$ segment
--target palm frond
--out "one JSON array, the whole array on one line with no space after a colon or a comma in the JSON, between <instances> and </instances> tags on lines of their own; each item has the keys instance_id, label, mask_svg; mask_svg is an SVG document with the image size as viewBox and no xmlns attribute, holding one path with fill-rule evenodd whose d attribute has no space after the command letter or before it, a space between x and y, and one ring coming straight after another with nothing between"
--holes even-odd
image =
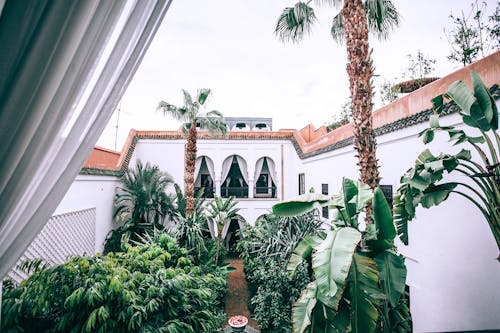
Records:
<instances>
[{"instance_id":1,"label":"palm frond","mask_svg":"<svg viewBox=\"0 0 500 333\"><path fill-rule=\"evenodd\" d=\"M191 96L189 92L183 89L182 90L184 98L184 106L187 106L193 104L193 101Z\"/></svg>"},{"instance_id":2,"label":"palm frond","mask_svg":"<svg viewBox=\"0 0 500 333\"><path fill-rule=\"evenodd\" d=\"M368 27L370 32L380 40L387 40L388 37L391 31L398 27L400 20L400 16L392 0L366 0L365 5L366 10Z\"/></svg>"},{"instance_id":3,"label":"palm frond","mask_svg":"<svg viewBox=\"0 0 500 333\"><path fill-rule=\"evenodd\" d=\"M199 89L197 93L197 100L200 105L204 105L204 104L210 96L211 94L211 89L203 88L201 89Z\"/></svg>"},{"instance_id":4,"label":"palm frond","mask_svg":"<svg viewBox=\"0 0 500 333\"><path fill-rule=\"evenodd\" d=\"M332 19L331 35L335 42L336 42L342 45L345 40L345 35L343 23L343 17L341 13L340 12Z\"/></svg>"},{"instance_id":5,"label":"palm frond","mask_svg":"<svg viewBox=\"0 0 500 333\"><path fill-rule=\"evenodd\" d=\"M162 111L163 115L174 118L176 120L180 121L184 121L189 120L188 114L188 110L184 107L178 107L168 103L164 101L161 101L157 107L157 111Z\"/></svg>"},{"instance_id":6,"label":"palm frond","mask_svg":"<svg viewBox=\"0 0 500 333\"><path fill-rule=\"evenodd\" d=\"M310 33L312 25L317 20L313 9L307 3L300 1L293 7L288 7L284 9L277 22L274 32L282 42L299 42L305 35Z\"/></svg>"}]
</instances>

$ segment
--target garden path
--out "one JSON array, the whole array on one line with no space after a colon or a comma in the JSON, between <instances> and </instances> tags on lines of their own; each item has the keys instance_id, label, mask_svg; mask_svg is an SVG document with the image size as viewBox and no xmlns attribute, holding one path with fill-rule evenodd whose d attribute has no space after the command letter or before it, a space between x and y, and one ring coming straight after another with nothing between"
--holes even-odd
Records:
<instances>
[{"instance_id":1,"label":"garden path","mask_svg":"<svg viewBox=\"0 0 500 333\"><path fill-rule=\"evenodd\" d=\"M254 330L248 329L248 326L258 329L257 323L254 319L250 318L250 313L247 306L249 295L243 267L244 267L243 260L239 259L227 259L224 261L237 270L229 273L228 290L225 299L225 312L228 318L235 315L243 315L249 319L246 332L257 332Z\"/></svg>"}]
</instances>

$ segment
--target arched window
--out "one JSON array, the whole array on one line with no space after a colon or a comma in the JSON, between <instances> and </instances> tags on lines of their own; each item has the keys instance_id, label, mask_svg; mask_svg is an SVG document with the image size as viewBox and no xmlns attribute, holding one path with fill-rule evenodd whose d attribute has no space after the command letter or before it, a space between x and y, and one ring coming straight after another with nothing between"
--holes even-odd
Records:
<instances>
[{"instance_id":1,"label":"arched window","mask_svg":"<svg viewBox=\"0 0 500 333\"><path fill-rule=\"evenodd\" d=\"M239 198L248 198L248 174L246 161L240 156L236 155L232 155L224 161L222 168L222 173L221 178L222 182L221 187L221 196L226 197L233 196Z\"/></svg>"},{"instance_id":2,"label":"arched window","mask_svg":"<svg viewBox=\"0 0 500 333\"><path fill-rule=\"evenodd\" d=\"M203 197L208 198L213 198L215 190L214 185L215 174L213 161L209 157L205 156L201 156L197 158L195 166L195 193L198 193L199 191L203 191Z\"/></svg>"},{"instance_id":3,"label":"arched window","mask_svg":"<svg viewBox=\"0 0 500 333\"><path fill-rule=\"evenodd\" d=\"M255 180L254 197L276 198L277 183L277 179L274 161L271 158L265 157L258 159L256 165L254 178Z\"/></svg>"}]
</instances>

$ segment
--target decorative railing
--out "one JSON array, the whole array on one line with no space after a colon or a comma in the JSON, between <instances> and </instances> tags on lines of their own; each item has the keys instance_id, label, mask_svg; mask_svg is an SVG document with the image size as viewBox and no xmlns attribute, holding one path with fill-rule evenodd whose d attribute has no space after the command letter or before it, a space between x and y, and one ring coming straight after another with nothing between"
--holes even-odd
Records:
<instances>
[{"instance_id":1,"label":"decorative railing","mask_svg":"<svg viewBox=\"0 0 500 333\"><path fill-rule=\"evenodd\" d=\"M269 187L264 187L256 186L254 189L254 197L257 198L275 198L277 197L276 192L276 188L275 186Z\"/></svg>"},{"instance_id":2,"label":"decorative railing","mask_svg":"<svg viewBox=\"0 0 500 333\"><path fill-rule=\"evenodd\" d=\"M203 194L202 197L205 198L214 198L215 188L216 187L195 187L195 191L196 195L199 191L203 190Z\"/></svg>"},{"instance_id":3,"label":"decorative railing","mask_svg":"<svg viewBox=\"0 0 500 333\"><path fill-rule=\"evenodd\" d=\"M226 198L232 196L238 198L248 198L248 188L247 186L241 187L223 187L225 186L221 187L221 197Z\"/></svg>"}]
</instances>

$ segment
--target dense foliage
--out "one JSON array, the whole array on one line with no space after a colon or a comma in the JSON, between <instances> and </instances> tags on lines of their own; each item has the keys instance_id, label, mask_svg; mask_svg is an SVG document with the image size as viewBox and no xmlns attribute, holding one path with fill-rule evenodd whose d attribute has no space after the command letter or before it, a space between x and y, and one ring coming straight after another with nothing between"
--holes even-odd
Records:
<instances>
[{"instance_id":1,"label":"dense foliage","mask_svg":"<svg viewBox=\"0 0 500 333\"><path fill-rule=\"evenodd\" d=\"M166 217L174 215L174 197L166 192L174 183L170 175L160 170L157 165L143 164L139 159L134 168L129 168L120 179L120 184L117 190L114 200L114 217L116 221L122 225L108 234L105 243L105 253L112 252L121 251L122 244L126 243L130 240L137 240L139 236L151 231L154 228L163 228Z\"/></svg>"},{"instance_id":2,"label":"dense foliage","mask_svg":"<svg viewBox=\"0 0 500 333\"><path fill-rule=\"evenodd\" d=\"M397 253L394 243L396 232L391 210L381 190L377 188L373 191L365 184L347 179L343 179L341 192L331 198L324 195L311 193L273 206L273 213L284 216L291 216L315 210L319 207L328 206L332 209L332 221L328 230L305 238L297 245L291 257L287 268L294 276L298 268L306 262L312 266L313 279L302 292L300 297L294 304L292 317L294 332L302 333L331 332L348 332L359 333L382 332L387 333L411 331L411 319L408 306L404 296L405 291L406 269L403 257ZM372 218L375 223L366 225L366 228L360 228L359 219L362 213L367 214L366 205L369 201L372 205Z\"/></svg>"},{"instance_id":3,"label":"dense foliage","mask_svg":"<svg viewBox=\"0 0 500 333\"><path fill-rule=\"evenodd\" d=\"M310 281L310 274L308 266L304 264L299 267L295 276L291 278L287 275L286 265L295 247L301 239L317 232L319 225L313 214L307 214L302 216L290 218L281 218L271 215L265 217L257 222L254 227L248 227L242 230L242 240L238 243L237 248L245 262L245 271L251 295L251 302L250 306L262 332L292 332L291 318L292 303L300 296L300 292Z\"/></svg>"},{"instance_id":4,"label":"dense foliage","mask_svg":"<svg viewBox=\"0 0 500 333\"><path fill-rule=\"evenodd\" d=\"M174 239L165 234L158 234L153 237L148 237L146 244L136 246L124 245L124 252L88 257L74 257L67 263L54 267L40 269L18 286L6 291L3 296L2 313L2 332L207 332L220 330L224 317L221 307L221 302L227 282L224 270L214 269L209 273L203 273L199 266L194 266L188 256L188 251L178 245Z\"/></svg>"},{"instance_id":5,"label":"dense foliage","mask_svg":"<svg viewBox=\"0 0 500 333\"><path fill-rule=\"evenodd\" d=\"M420 204L426 208L439 204L446 200L451 193L464 197L480 210L492 232L498 246L500 250L500 137L498 133L498 110L494 99L476 72L471 71L471 79L473 90L471 91L463 81L456 81L449 87L448 92L433 99L434 113L430 120L430 127L420 133L426 144L433 141L435 135L443 132L447 134L451 143L457 146L467 146L472 149L463 149L457 154L442 154L435 156L427 149L418 156L414 166L407 171L401 179L401 186L395 199L396 221L403 243L408 244L408 224L415 216L415 209ZM454 126L440 126L439 117L445 108L449 108L453 104L444 105L446 99L454 102L465 125L464 130ZM448 178L447 174L454 174L460 177L456 181L444 182ZM473 152L477 153L478 159L472 159ZM475 130L476 136L470 136Z\"/></svg>"}]
</instances>

